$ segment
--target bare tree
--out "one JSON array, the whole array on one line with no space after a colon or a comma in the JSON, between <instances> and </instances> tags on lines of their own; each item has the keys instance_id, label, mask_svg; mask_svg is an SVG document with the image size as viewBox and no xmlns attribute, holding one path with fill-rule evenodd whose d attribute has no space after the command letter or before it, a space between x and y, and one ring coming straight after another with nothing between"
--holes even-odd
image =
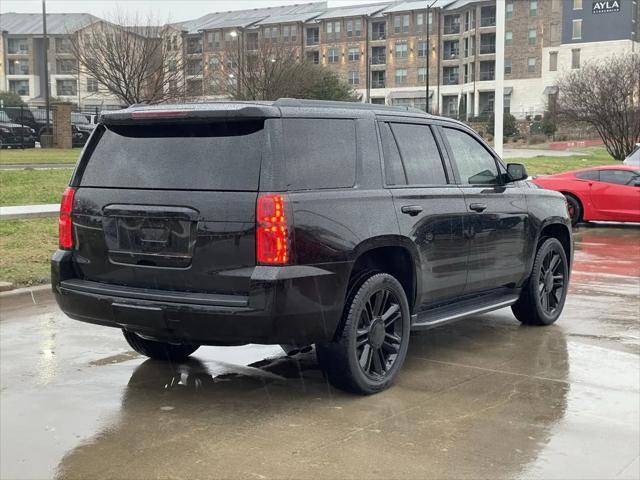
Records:
<instances>
[{"instance_id":1,"label":"bare tree","mask_svg":"<svg viewBox=\"0 0 640 480\"><path fill-rule=\"evenodd\" d=\"M613 56L603 61L586 63L581 69L569 71L558 80L559 89L558 108L559 114L565 119L585 123L594 127L602 139L608 152L617 160L623 160L633 149L635 144L640 142L640 54L629 54L622 56Z\"/></svg>"},{"instance_id":2,"label":"bare tree","mask_svg":"<svg viewBox=\"0 0 640 480\"><path fill-rule=\"evenodd\" d=\"M164 27L152 17L126 16L119 14L111 21L99 21L71 34L72 52L78 60L80 68L99 82L111 93L127 104L145 103L154 104L180 97L184 92L184 75L182 46L163 40Z\"/></svg>"},{"instance_id":3,"label":"bare tree","mask_svg":"<svg viewBox=\"0 0 640 480\"><path fill-rule=\"evenodd\" d=\"M321 67L303 59L299 48L279 45L271 42L263 42L248 50L238 38L238 43L229 45L221 51L210 56L208 75L213 94L240 100L274 100L284 97L356 101L358 97L352 87L331 70Z\"/></svg>"}]
</instances>

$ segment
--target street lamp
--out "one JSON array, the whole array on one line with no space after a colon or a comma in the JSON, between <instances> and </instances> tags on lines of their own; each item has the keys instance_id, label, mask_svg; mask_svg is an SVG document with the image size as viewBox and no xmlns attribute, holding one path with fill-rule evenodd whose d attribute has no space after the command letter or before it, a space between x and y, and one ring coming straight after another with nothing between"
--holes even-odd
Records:
<instances>
[{"instance_id":1,"label":"street lamp","mask_svg":"<svg viewBox=\"0 0 640 480\"><path fill-rule=\"evenodd\" d=\"M429 70L430 66L430 59L429 61L431 47L430 49L430 28L429 17L431 8L433 7L438 0L427 0L426 16L425 20L427 35L427 43L426 45L427 49L425 53L426 59L426 77L425 100L425 109L426 113L429 113L429 96L430 74Z\"/></svg>"}]
</instances>

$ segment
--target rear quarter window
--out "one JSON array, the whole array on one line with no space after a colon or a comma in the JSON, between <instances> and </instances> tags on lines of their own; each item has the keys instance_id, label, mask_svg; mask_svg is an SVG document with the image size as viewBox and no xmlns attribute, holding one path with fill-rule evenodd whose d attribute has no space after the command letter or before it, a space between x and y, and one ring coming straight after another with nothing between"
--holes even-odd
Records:
<instances>
[{"instance_id":1,"label":"rear quarter window","mask_svg":"<svg viewBox=\"0 0 640 480\"><path fill-rule=\"evenodd\" d=\"M355 183L356 161L356 133L354 120L348 119L295 119L283 119L284 149L286 166L287 186L288 190L298 190L344 188L353 187Z\"/></svg>"}]
</instances>

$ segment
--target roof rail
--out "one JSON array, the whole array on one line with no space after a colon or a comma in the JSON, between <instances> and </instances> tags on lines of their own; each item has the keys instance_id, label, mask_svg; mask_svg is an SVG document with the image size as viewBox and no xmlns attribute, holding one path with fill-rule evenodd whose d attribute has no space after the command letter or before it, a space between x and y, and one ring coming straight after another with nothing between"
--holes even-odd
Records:
<instances>
[{"instance_id":1,"label":"roof rail","mask_svg":"<svg viewBox=\"0 0 640 480\"><path fill-rule=\"evenodd\" d=\"M303 107L326 108L339 108L365 110L382 110L401 111L421 114L425 115L427 114L423 111L414 107L396 106L390 106L357 102L337 101L313 100L289 98L280 98L273 103L274 106L283 107Z\"/></svg>"}]
</instances>

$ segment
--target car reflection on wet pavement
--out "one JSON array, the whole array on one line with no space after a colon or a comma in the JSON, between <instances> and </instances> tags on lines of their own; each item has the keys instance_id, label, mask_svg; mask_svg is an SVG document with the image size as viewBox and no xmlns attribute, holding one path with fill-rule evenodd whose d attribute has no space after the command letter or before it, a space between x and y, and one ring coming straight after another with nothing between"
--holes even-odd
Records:
<instances>
[{"instance_id":1,"label":"car reflection on wet pavement","mask_svg":"<svg viewBox=\"0 0 640 480\"><path fill-rule=\"evenodd\" d=\"M128 350L120 332L68 320L51 301L21 309L3 309L1 322L0 473L2 478L410 478L639 478L640 470L640 231L636 228L587 228L575 230L576 252L572 284L564 314L556 325L546 328L522 327L507 309L412 336L408 357L394 388L369 398L350 395L328 387L311 352L287 358L277 346L254 346L227 348L201 347L188 362L173 364L147 360Z\"/></svg>"}]
</instances>

